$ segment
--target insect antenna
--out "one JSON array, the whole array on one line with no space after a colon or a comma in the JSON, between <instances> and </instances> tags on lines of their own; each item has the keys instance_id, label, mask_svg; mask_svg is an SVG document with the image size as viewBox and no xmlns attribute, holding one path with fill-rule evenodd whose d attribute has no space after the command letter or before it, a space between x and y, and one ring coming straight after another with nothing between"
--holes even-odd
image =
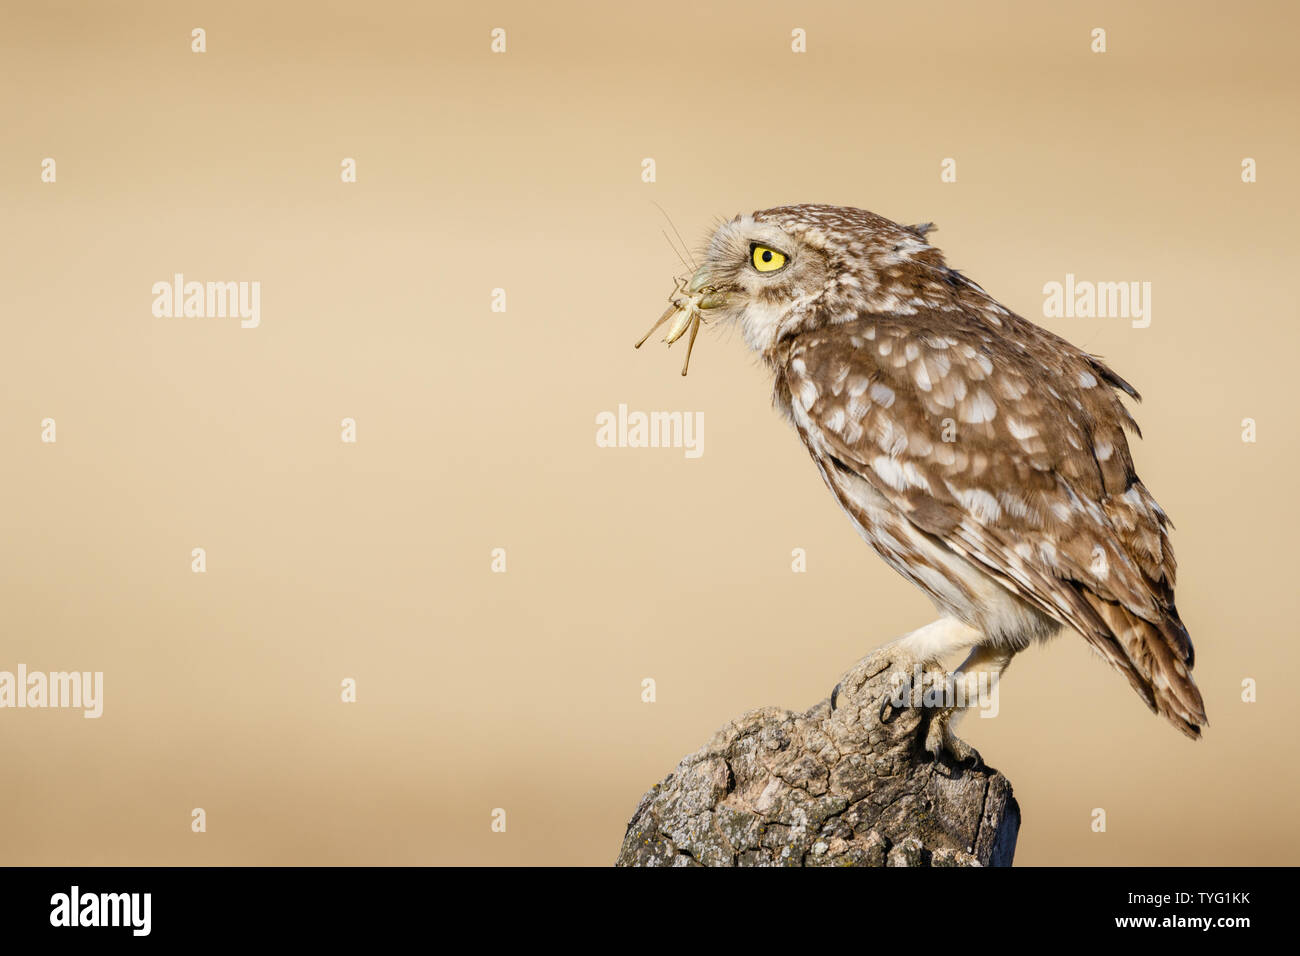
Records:
<instances>
[{"instance_id":1,"label":"insect antenna","mask_svg":"<svg viewBox=\"0 0 1300 956\"><path fill-rule=\"evenodd\" d=\"M664 217L685 253L685 257L689 262L689 267L694 271L699 269L690 253L689 248L682 238L679 232L669 216L662 206L652 200L652 204L656 206Z\"/></svg>"},{"instance_id":2,"label":"insect antenna","mask_svg":"<svg viewBox=\"0 0 1300 956\"><path fill-rule=\"evenodd\" d=\"M694 272L694 267L684 259L681 253L668 235L667 231L661 230L662 233L677 257L688 270Z\"/></svg>"}]
</instances>

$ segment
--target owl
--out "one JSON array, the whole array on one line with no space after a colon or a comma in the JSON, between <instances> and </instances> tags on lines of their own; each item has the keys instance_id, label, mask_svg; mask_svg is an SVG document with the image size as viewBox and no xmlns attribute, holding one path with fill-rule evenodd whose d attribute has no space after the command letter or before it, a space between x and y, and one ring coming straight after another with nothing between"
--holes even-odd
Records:
<instances>
[{"instance_id":1,"label":"owl","mask_svg":"<svg viewBox=\"0 0 1300 956\"><path fill-rule=\"evenodd\" d=\"M892 568L928 595L941 617L897 641L896 651L929 668L960 650L968 654L952 676L970 686L994 687L1015 653L1066 628L1076 631L1127 680L1149 707L1194 739L1208 720L1192 674L1193 646L1174 603L1175 566L1167 516L1136 474L1125 432L1140 433L1120 394L1139 400L1136 390L1098 359L1004 307L956 269L925 239L932 226L904 226L857 208L804 204L767 209L721 223L693 274L679 279L668 310L651 331L667 323L669 343L688 332L692 344L701 324L733 323L773 377L773 403L801 438L827 487L862 537ZM950 706L934 714L925 746L958 757L979 757L953 734L948 721L960 708Z\"/></svg>"}]
</instances>

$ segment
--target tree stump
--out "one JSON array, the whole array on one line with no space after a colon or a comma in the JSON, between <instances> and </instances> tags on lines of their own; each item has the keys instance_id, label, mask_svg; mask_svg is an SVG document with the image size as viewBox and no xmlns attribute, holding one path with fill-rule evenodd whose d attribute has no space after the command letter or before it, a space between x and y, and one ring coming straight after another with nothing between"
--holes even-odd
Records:
<instances>
[{"instance_id":1,"label":"tree stump","mask_svg":"<svg viewBox=\"0 0 1300 956\"><path fill-rule=\"evenodd\" d=\"M894 660L894 647L888 646L864 658L841 679L833 709L829 697L801 715L771 706L752 711L729 723L642 798L628 826L616 866L1010 866L1021 820L1009 780L991 768L934 759L923 746L931 711L919 706L897 707L899 682L912 686L911 660Z\"/></svg>"}]
</instances>

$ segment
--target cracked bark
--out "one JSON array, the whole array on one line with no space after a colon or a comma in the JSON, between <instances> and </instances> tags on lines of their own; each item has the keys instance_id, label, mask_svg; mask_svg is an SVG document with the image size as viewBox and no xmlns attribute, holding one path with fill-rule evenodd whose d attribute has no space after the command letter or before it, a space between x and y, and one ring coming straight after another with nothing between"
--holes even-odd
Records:
<instances>
[{"instance_id":1,"label":"cracked bark","mask_svg":"<svg viewBox=\"0 0 1300 956\"><path fill-rule=\"evenodd\" d=\"M842 678L834 711L828 698L802 714L771 707L758 709L730 722L642 798L629 824L616 864L620 866L766 865L787 866L1010 866L1021 818L1009 781L994 769L934 761L923 747L930 712L920 707L887 708L901 678L911 679L911 661L893 660L888 646L862 659Z\"/></svg>"}]
</instances>

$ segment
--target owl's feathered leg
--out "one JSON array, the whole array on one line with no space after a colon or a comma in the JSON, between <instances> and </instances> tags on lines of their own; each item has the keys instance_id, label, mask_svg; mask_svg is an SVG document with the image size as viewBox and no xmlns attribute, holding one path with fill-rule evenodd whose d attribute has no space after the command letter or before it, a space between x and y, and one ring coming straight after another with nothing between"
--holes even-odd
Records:
<instances>
[{"instance_id":1,"label":"owl's feathered leg","mask_svg":"<svg viewBox=\"0 0 1300 956\"><path fill-rule=\"evenodd\" d=\"M978 644L949 679L951 692L944 705L934 713L927 731L926 748L936 756L943 752L960 761L971 761L978 765L982 761L977 751L954 734L951 725L955 718L970 709L978 709L986 713L996 714L998 705L998 685L1002 674L1014 656L1015 650L1004 645Z\"/></svg>"},{"instance_id":2,"label":"owl's feathered leg","mask_svg":"<svg viewBox=\"0 0 1300 956\"><path fill-rule=\"evenodd\" d=\"M1010 647L989 644L982 632L953 618L945 617L908 634L881 649L891 651L891 662L897 673L895 693L882 704L881 719L886 721L890 712L917 707L929 712L924 745L936 758L945 755L957 763L982 763L978 752L955 735L950 727L954 718L969 708L996 713L998 680L1016 651ZM963 663L950 675L942 666L943 659L955 650L973 648ZM837 684L831 695L831 710L835 709L840 688Z\"/></svg>"},{"instance_id":3,"label":"owl's feathered leg","mask_svg":"<svg viewBox=\"0 0 1300 956\"><path fill-rule=\"evenodd\" d=\"M953 651L977 645L984 640L984 635L978 630L950 617L943 617L902 637L888 645L906 653L915 660L926 664L935 663Z\"/></svg>"},{"instance_id":4,"label":"owl's feathered leg","mask_svg":"<svg viewBox=\"0 0 1300 956\"><path fill-rule=\"evenodd\" d=\"M931 712L925 740L926 749L937 757L944 753L958 762L980 763L979 753L952 733L951 724L955 716L967 709L976 707L983 709L996 704L997 680L1014 652L1008 648L990 645L981 631L953 618L945 617L908 634L888 646L899 652L895 664L909 670L913 686L921 686L920 703ZM943 671L942 660L954 651L973 648L964 662L951 675Z\"/></svg>"},{"instance_id":5,"label":"owl's feathered leg","mask_svg":"<svg viewBox=\"0 0 1300 956\"><path fill-rule=\"evenodd\" d=\"M919 685L927 672L942 671L942 659L953 651L977 644L984 639L981 632L953 618L943 617L888 644L881 650L890 649L896 669L902 672ZM831 710L835 709L840 688L837 684L831 695Z\"/></svg>"}]
</instances>

